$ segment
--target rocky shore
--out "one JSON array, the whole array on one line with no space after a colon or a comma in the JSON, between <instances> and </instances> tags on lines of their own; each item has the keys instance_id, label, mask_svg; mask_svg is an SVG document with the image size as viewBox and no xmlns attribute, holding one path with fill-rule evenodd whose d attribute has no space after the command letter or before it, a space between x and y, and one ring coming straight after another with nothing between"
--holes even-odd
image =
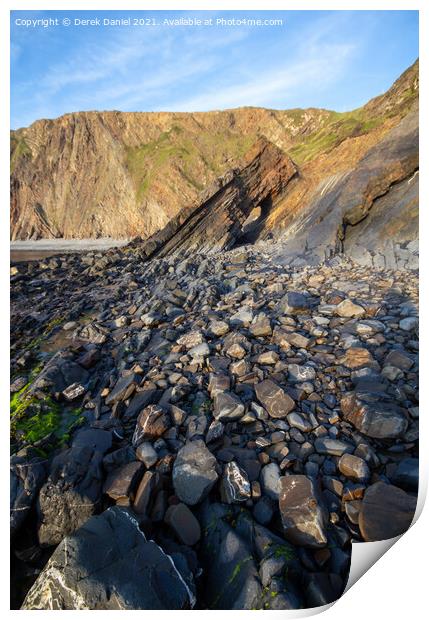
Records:
<instances>
[{"instance_id":1,"label":"rocky shore","mask_svg":"<svg viewBox=\"0 0 429 620\"><path fill-rule=\"evenodd\" d=\"M358 264L341 255L313 266L290 267L281 260L282 244L266 242L229 251L147 259L147 254L138 243L120 249L56 256L39 262L12 264L11 385L11 467L12 607L28 609L291 609L322 605L339 598L347 582L352 541L377 541L404 533L413 519L418 487L418 343L417 272L409 270L384 270Z\"/></svg>"}]
</instances>

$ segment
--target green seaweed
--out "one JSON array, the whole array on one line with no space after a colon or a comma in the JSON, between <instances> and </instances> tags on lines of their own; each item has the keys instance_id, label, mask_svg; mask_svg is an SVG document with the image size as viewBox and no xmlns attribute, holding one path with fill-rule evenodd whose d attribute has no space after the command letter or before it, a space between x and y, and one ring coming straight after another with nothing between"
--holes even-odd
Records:
<instances>
[{"instance_id":1,"label":"green seaweed","mask_svg":"<svg viewBox=\"0 0 429 620\"><path fill-rule=\"evenodd\" d=\"M29 445L34 444L51 435L52 435L52 447L63 445L69 441L71 431L83 422L84 418L81 414L81 408L72 408L68 406L63 406L57 402L49 395L45 394L41 397L40 393L36 396L30 391L35 379L41 372L43 364L39 363L30 371L27 383L17 392L11 395L10 402L10 430L12 442Z\"/></svg>"},{"instance_id":2,"label":"green seaweed","mask_svg":"<svg viewBox=\"0 0 429 620\"><path fill-rule=\"evenodd\" d=\"M234 567L232 572L226 583L224 588L223 588L212 602L210 607L214 607L223 595L227 587L231 585L236 580L242 569L244 564L254 559L252 556L247 556L242 560L237 563Z\"/></svg>"},{"instance_id":3,"label":"green seaweed","mask_svg":"<svg viewBox=\"0 0 429 620\"><path fill-rule=\"evenodd\" d=\"M290 561L294 559L295 557L295 553L292 548L287 545L275 544L271 546L274 548L273 557L278 558L282 558L286 560L286 561Z\"/></svg>"}]
</instances>

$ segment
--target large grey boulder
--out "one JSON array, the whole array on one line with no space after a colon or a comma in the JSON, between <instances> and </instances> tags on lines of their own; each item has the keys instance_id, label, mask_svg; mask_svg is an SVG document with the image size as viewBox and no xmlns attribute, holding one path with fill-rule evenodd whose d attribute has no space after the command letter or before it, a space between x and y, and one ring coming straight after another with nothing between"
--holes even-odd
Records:
<instances>
[{"instance_id":1,"label":"large grey boulder","mask_svg":"<svg viewBox=\"0 0 429 620\"><path fill-rule=\"evenodd\" d=\"M131 513L118 507L112 507L98 516L93 517L71 536L67 536L57 548L25 598L22 609L33 610L121 610L144 609L188 609L194 606L195 600L193 579L184 557L180 554L167 555L153 540L147 540Z\"/></svg>"},{"instance_id":2,"label":"large grey boulder","mask_svg":"<svg viewBox=\"0 0 429 620\"><path fill-rule=\"evenodd\" d=\"M303 601L298 587L303 575L303 569L299 562L294 548L282 538L254 521L245 508L216 503L210 504L206 500L199 509L198 516L202 529L202 537L199 556L202 563L204 584L202 595L202 604L209 609L289 609L302 607Z\"/></svg>"},{"instance_id":3,"label":"large grey boulder","mask_svg":"<svg viewBox=\"0 0 429 620\"><path fill-rule=\"evenodd\" d=\"M202 440L189 442L179 450L173 468L172 480L175 491L177 495L185 504L194 505L202 501L208 494L218 478L218 475L215 468L217 463L216 459L208 449Z\"/></svg>"}]
</instances>

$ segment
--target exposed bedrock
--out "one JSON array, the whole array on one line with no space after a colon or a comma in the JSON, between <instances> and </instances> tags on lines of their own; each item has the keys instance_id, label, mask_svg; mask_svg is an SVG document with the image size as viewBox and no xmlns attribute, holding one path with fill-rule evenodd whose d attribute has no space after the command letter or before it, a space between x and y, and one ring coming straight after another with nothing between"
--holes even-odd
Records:
<instances>
[{"instance_id":1,"label":"exposed bedrock","mask_svg":"<svg viewBox=\"0 0 429 620\"><path fill-rule=\"evenodd\" d=\"M375 146L368 151L355 168L346 173L326 179L321 183L305 209L285 232L286 248L283 259L297 265L309 262L314 264L343 251L359 262L380 268L417 267L418 207L418 108L416 103L410 113Z\"/></svg>"},{"instance_id":2,"label":"exposed bedrock","mask_svg":"<svg viewBox=\"0 0 429 620\"><path fill-rule=\"evenodd\" d=\"M243 235L243 227L252 210L259 207L263 211L267 211L267 204L272 204L285 190L288 184L297 174L297 168L290 158L273 144L264 139L260 139L247 155L245 165L240 169L230 171L214 186L210 187L205 193L201 203L184 209L161 230L143 243L141 253L146 259L177 254L205 253L210 251L231 249Z\"/></svg>"},{"instance_id":3,"label":"exposed bedrock","mask_svg":"<svg viewBox=\"0 0 429 620\"><path fill-rule=\"evenodd\" d=\"M187 566L185 557L178 553L169 555L153 541L146 538L134 516L126 510L113 506L99 516L91 517L74 535L65 537L57 548L25 599L22 609L78 610L99 609L121 610L126 609L189 609L195 605L193 578Z\"/></svg>"}]
</instances>

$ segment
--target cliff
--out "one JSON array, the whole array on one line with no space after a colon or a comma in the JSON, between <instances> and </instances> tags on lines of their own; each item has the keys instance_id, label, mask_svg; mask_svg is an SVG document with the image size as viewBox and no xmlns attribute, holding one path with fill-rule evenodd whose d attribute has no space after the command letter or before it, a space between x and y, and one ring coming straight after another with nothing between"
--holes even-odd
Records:
<instances>
[{"instance_id":1,"label":"cliff","mask_svg":"<svg viewBox=\"0 0 429 620\"><path fill-rule=\"evenodd\" d=\"M78 112L52 120L38 120L29 127L11 132L11 238L18 239L63 237L68 238L102 237L129 238L137 236L147 239L162 229L184 209L192 211L205 202L212 187L217 188L224 176L246 167L251 152L269 142L290 158L297 171L284 196L276 195L275 203L265 210L253 238L281 234L312 201L320 184L349 171L409 113L418 95L418 61L395 82L390 90L353 112L340 113L317 109L273 110L249 108L201 113L162 113Z\"/></svg>"}]
</instances>

